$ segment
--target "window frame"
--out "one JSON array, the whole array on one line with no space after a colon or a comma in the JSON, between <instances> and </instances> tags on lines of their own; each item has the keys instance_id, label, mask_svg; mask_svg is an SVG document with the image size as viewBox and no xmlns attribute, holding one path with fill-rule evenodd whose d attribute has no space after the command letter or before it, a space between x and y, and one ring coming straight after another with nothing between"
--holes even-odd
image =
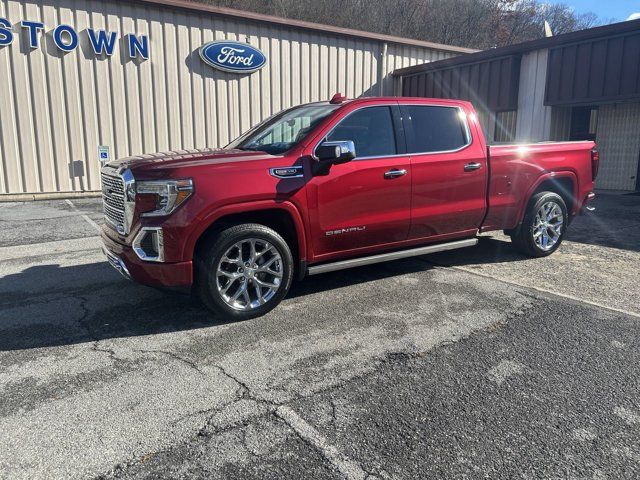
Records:
<instances>
[{"instance_id":1,"label":"window frame","mask_svg":"<svg viewBox=\"0 0 640 480\"><path fill-rule=\"evenodd\" d=\"M456 153L464 150L470 147L473 143L473 137L467 113L462 106L427 103L401 103L399 106L402 114L403 124L405 124L407 148L407 155L411 156L422 155L432 155L452 153ZM415 136L414 121L409 112L407 107L432 107L453 109L458 111L458 117L462 121L465 134L467 138L467 143L462 146L455 149L436 151L409 152L415 143ZM462 113L464 118L460 118Z\"/></svg>"},{"instance_id":2,"label":"window frame","mask_svg":"<svg viewBox=\"0 0 640 480\"><path fill-rule=\"evenodd\" d=\"M338 120L336 124L332 126L328 132L322 137L314 147L312 151L313 156L317 158L316 150L323 142L327 141L327 139L341 123L351 116L360 111L366 109L384 107L389 108L393 127L393 133L396 145L397 153L390 155L358 156L356 148L356 156L353 161L387 158L391 158L407 156L407 148L406 137L400 109L397 103L380 103L382 104L365 105L355 108Z\"/></svg>"}]
</instances>

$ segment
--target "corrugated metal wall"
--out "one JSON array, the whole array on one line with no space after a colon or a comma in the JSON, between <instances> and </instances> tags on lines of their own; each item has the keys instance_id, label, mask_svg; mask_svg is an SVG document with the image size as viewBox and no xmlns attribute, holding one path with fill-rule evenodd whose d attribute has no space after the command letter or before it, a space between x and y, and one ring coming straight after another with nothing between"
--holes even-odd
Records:
<instances>
[{"instance_id":1,"label":"corrugated metal wall","mask_svg":"<svg viewBox=\"0 0 640 480\"><path fill-rule=\"evenodd\" d=\"M517 106L518 94L518 79L520 68L520 57L511 55L506 57L480 62L440 68L403 76L402 93L405 96L431 97L467 100L488 110L495 111L515 110Z\"/></svg>"},{"instance_id":2,"label":"corrugated metal wall","mask_svg":"<svg viewBox=\"0 0 640 480\"><path fill-rule=\"evenodd\" d=\"M382 41L340 36L262 22L242 21L224 16L121 1L67 0L23 2L11 0L0 0L0 16L11 21L16 38L12 45L0 49L0 194L100 190L97 145L110 145L112 158L157 151L222 146L261 120L284 108L301 103L327 99L338 90L350 97L396 93L396 86L390 72L396 69L452 56L452 52L395 43L388 44L386 52ZM260 48L268 58L267 66L254 74L242 76L213 69L200 60L198 49L203 43L219 39L246 41ZM96 57L91 50L86 33L87 28L118 31L118 47L112 57ZM141 62L127 58L121 38L130 33L149 35L150 59ZM80 46L74 51L64 54L53 45L51 31L58 24L69 24L79 33ZM27 48L27 31L18 25L21 20L45 22L45 34L38 49Z\"/></svg>"},{"instance_id":3,"label":"corrugated metal wall","mask_svg":"<svg viewBox=\"0 0 640 480\"><path fill-rule=\"evenodd\" d=\"M518 112L515 110L499 112L495 113L495 130L493 140L496 143L513 143L515 138Z\"/></svg>"},{"instance_id":4,"label":"corrugated metal wall","mask_svg":"<svg viewBox=\"0 0 640 480\"><path fill-rule=\"evenodd\" d=\"M635 190L638 171L638 163L640 155L640 103L604 105L599 107L596 139L601 155L601 161L599 173L596 183L596 188L620 190Z\"/></svg>"},{"instance_id":5,"label":"corrugated metal wall","mask_svg":"<svg viewBox=\"0 0 640 480\"><path fill-rule=\"evenodd\" d=\"M495 137L494 139L495 132L496 118L496 114L480 107L478 105L474 105L475 109L487 143L491 144L495 142Z\"/></svg>"},{"instance_id":6,"label":"corrugated metal wall","mask_svg":"<svg viewBox=\"0 0 640 480\"><path fill-rule=\"evenodd\" d=\"M622 33L618 32L590 40L550 48L547 83L550 87L546 90L545 105L579 105L627 101L639 98L640 92L640 29L636 29Z\"/></svg>"},{"instance_id":7,"label":"corrugated metal wall","mask_svg":"<svg viewBox=\"0 0 640 480\"><path fill-rule=\"evenodd\" d=\"M521 62L516 135L516 142L535 142L550 140L552 108L544 106L544 100L546 81L548 50L544 49L523 54Z\"/></svg>"},{"instance_id":8,"label":"corrugated metal wall","mask_svg":"<svg viewBox=\"0 0 640 480\"><path fill-rule=\"evenodd\" d=\"M551 124L549 140L556 141L565 141L570 139L572 107L557 107L553 106L551 113Z\"/></svg>"}]
</instances>

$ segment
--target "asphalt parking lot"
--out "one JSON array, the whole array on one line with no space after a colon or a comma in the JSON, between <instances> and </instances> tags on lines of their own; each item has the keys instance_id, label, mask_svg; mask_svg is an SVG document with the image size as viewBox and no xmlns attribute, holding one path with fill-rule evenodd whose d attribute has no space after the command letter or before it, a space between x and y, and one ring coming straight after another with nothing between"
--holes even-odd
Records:
<instances>
[{"instance_id":1,"label":"asphalt parking lot","mask_svg":"<svg viewBox=\"0 0 640 480\"><path fill-rule=\"evenodd\" d=\"M263 318L232 324L214 318L188 297L158 291L125 281L103 259L95 226L102 221L98 199L82 199L0 204L0 478L454 478L640 478L640 195L601 195L596 201L597 213L577 219L560 251L548 258L532 260L513 253L506 238L498 234L481 239L480 247L313 277L295 285L281 306Z\"/></svg>"}]
</instances>

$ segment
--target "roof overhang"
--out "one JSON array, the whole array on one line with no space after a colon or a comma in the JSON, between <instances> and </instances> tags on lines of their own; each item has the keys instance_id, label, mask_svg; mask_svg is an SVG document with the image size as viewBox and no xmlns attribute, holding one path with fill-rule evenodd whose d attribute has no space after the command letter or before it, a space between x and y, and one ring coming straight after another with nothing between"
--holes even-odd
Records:
<instances>
[{"instance_id":1,"label":"roof overhang","mask_svg":"<svg viewBox=\"0 0 640 480\"><path fill-rule=\"evenodd\" d=\"M530 41L526 42L454 57L447 59L394 70L391 75L404 77L425 72L456 66L482 62L498 58L514 55L521 55L527 52L580 43L600 38L610 37L640 31L640 19L608 25Z\"/></svg>"}]
</instances>

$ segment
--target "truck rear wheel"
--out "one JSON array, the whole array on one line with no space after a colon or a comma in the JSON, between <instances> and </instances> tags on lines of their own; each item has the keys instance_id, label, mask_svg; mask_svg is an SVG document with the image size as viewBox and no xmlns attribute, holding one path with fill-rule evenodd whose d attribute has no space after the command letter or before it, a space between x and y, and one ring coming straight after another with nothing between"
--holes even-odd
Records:
<instances>
[{"instance_id":1,"label":"truck rear wheel","mask_svg":"<svg viewBox=\"0 0 640 480\"><path fill-rule=\"evenodd\" d=\"M531 198L522 223L518 229L511 236L512 242L516 249L526 255L533 257L541 257L549 255L558 249L564 237L568 221L568 214L566 205L562 197L555 193L546 191L538 193Z\"/></svg>"},{"instance_id":2,"label":"truck rear wheel","mask_svg":"<svg viewBox=\"0 0 640 480\"><path fill-rule=\"evenodd\" d=\"M234 321L244 320L264 315L280 303L289 290L293 276L293 260L291 252L285 240L275 231L263 225L257 224L241 224L222 230L199 252L196 267L196 289L203 303L212 311Z\"/></svg>"}]
</instances>

